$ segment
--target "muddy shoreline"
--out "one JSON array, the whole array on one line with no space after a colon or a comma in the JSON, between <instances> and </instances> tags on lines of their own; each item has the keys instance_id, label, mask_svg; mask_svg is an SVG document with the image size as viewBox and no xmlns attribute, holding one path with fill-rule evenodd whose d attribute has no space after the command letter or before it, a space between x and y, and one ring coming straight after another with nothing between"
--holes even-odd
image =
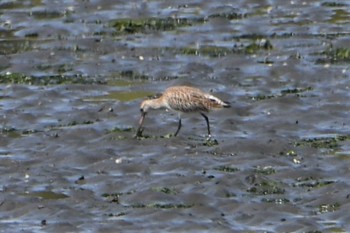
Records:
<instances>
[{"instance_id":1,"label":"muddy shoreline","mask_svg":"<svg viewBox=\"0 0 350 233\"><path fill-rule=\"evenodd\" d=\"M337 1L293 1L282 3L274 1L238 1L234 6L228 1L217 3L177 1L173 2L153 1L149 2L70 1L0 1L0 194L0 232L135 232L141 229L145 232L272 232L350 232L349 199L350 194L349 159L350 136L349 131L349 50L348 45L350 4ZM183 126L177 138L172 136L177 126L177 115L164 111L151 112L146 119L145 138L134 139L139 117L139 105L142 100L161 92L169 86L183 84L196 86L230 102L233 107L209 115L214 143L206 140L206 126L201 116L191 116L183 118Z\"/></svg>"}]
</instances>

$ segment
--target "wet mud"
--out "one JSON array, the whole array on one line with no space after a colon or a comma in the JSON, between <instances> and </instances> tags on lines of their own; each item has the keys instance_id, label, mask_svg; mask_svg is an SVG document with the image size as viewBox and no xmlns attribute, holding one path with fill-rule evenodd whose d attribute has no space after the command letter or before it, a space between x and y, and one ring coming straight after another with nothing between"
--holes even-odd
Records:
<instances>
[{"instance_id":1,"label":"wet mud","mask_svg":"<svg viewBox=\"0 0 350 233\"><path fill-rule=\"evenodd\" d=\"M0 232L167 232L350 232L349 202L350 198L349 67L350 5L345 1L239 1L234 4L230 2L146 1L141 2L119 1L0 1ZM140 114L139 105L142 100L156 95L168 87L181 84L196 86L230 102L232 108L208 114L213 136L209 141L206 136L206 123L200 115L191 115L183 118L183 126L177 138L173 136L177 126L177 115L164 111L155 111L147 115L143 137L134 138Z\"/></svg>"}]
</instances>

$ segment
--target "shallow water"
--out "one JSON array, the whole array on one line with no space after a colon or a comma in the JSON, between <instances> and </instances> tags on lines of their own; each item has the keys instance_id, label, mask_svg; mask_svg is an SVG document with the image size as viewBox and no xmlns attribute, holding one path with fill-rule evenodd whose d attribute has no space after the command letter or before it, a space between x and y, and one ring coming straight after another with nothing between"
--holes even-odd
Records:
<instances>
[{"instance_id":1,"label":"shallow water","mask_svg":"<svg viewBox=\"0 0 350 233\"><path fill-rule=\"evenodd\" d=\"M146 232L290 232L350 232L349 198L350 194L349 159L349 112L349 23L350 5L344 1L238 1L233 5L230 1L212 2L196 1L152 2L108 1L0 1L0 175L0 232L133 232L142 228ZM209 114L213 137L211 141L206 140L206 125L201 116L185 117L178 137L172 137L177 125L176 115L163 111L148 113L145 124L145 138L133 139L139 117L139 104L143 99L162 92L167 86L186 84L196 86L231 102L232 108Z\"/></svg>"}]
</instances>

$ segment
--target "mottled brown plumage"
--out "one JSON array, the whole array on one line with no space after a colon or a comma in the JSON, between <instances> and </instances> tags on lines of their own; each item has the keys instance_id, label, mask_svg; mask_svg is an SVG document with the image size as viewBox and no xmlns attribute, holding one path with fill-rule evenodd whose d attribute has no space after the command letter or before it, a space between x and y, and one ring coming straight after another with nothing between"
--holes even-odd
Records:
<instances>
[{"instance_id":1,"label":"mottled brown plumage","mask_svg":"<svg viewBox=\"0 0 350 233\"><path fill-rule=\"evenodd\" d=\"M212 110L230 107L230 104L221 100L218 98L208 93L201 91L200 89L186 86L174 86L166 89L160 98L148 100L144 100L141 104L140 111L141 109L141 118L139 122L139 127L136 136L142 136L142 126L146 115L149 109L156 109L165 108L179 113L179 122L177 130L174 135L177 135L181 127L181 113L192 113L197 112L201 114L205 119L207 124L208 135L210 136L210 127L208 117L204 113Z\"/></svg>"}]
</instances>

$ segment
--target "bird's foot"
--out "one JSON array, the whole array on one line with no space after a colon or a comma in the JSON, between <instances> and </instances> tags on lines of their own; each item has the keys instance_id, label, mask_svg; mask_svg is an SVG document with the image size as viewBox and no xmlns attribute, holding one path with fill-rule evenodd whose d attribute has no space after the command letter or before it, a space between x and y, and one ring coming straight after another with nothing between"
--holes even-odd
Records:
<instances>
[{"instance_id":1,"label":"bird's foot","mask_svg":"<svg viewBox=\"0 0 350 233\"><path fill-rule=\"evenodd\" d=\"M208 136L203 144L206 146L212 147L213 146L219 145L219 142L215 139L210 136L212 135L208 135Z\"/></svg>"},{"instance_id":2,"label":"bird's foot","mask_svg":"<svg viewBox=\"0 0 350 233\"><path fill-rule=\"evenodd\" d=\"M168 139L174 137L176 137L171 133L166 134L159 137L161 138Z\"/></svg>"},{"instance_id":3,"label":"bird's foot","mask_svg":"<svg viewBox=\"0 0 350 233\"><path fill-rule=\"evenodd\" d=\"M134 137L134 138L138 138L143 137L142 133L143 133L144 128L139 128L136 133Z\"/></svg>"}]
</instances>

